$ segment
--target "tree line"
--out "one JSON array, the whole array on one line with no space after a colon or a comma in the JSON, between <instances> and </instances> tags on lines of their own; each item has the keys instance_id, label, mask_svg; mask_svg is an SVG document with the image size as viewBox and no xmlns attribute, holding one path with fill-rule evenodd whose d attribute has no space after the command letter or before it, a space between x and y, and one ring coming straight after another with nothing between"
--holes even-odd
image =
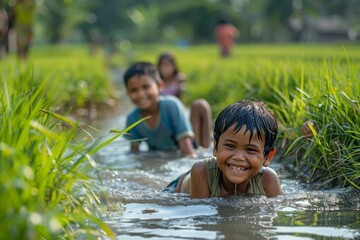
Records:
<instances>
[{"instance_id":1,"label":"tree line","mask_svg":"<svg viewBox=\"0 0 360 240\"><path fill-rule=\"evenodd\" d=\"M265 0L177 0L170 1L166 0L108 0L104 1L98 0L87 1L83 0L27 0L35 3L36 9L34 26L36 30L35 40L43 42L54 43L65 41L109 41L109 39L124 40L149 43L154 42L170 42L183 40L192 43L208 43L214 41L213 30L218 20L225 17L238 28L241 34L241 42L303 41L309 39L307 31L318 32L324 31L323 22L330 24L330 28L325 29L330 37L335 35L348 34L350 40L357 40L360 29L360 6L356 0ZM8 9L15 0L7 0L2 2Z\"/></svg>"}]
</instances>

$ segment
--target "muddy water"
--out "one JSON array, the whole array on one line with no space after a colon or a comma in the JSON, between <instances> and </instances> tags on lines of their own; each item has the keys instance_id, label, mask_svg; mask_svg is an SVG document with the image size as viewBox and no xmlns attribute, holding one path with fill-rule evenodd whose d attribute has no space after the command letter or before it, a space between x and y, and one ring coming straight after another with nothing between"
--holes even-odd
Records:
<instances>
[{"instance_id":1,"label":"muddy water","mask_svg":"<svg viewBox=\"0 0 360 240\"><path fill-rule=\"evenodd\" d=\"M107 207L109 216L103 218L116 233L119 239L290 239L360 239L360 191L345 189L340 189L328 191L317 191L307 190L305 185L301 184L284 170L279 163L274 162L270 165L279 173L284 195L274 198L269 198L257 196L235 196L227 198L191 199L185 194L173 194L167 193L162 190L170 181L189 169L197 159L181 158L178 153L148 152L145 145L141 145L142 154L128 154L128 144L123 138L119 138L110 145L100 151L96 156L103 180L103 184L110 197L110 203ZM124 126L126 107L123 113L105 117L95 122L94 126L101 130L99 135L106 134L111 128L122 129ZM199 158L209 157L213 154L211 149L198 150ZM126 106L131 107L127 102Z\"/></svg>"},{"instance_id":2,"label":"muddy water","mask_svg":"<svg viewBox=\"0 0 360 240\"><path fill-rule=\"evenodd\" d=\"M197 159L181 158L178 153L148 152L145 145L141 145L142 153L136 154L128 154L128 144L122 137L100 151L96 158L102 171L103 183L110 197L109 217L103 217L106 221L118 235L118 239L353 239L360 238L360 193L353 190L311 191L294 179L276 162L271 165L280 175L284 195L275 198L240 196L225 198L214 198L202 200L189 198L186 194L169 194L162 190L168 183L182 173L188 170ZM124 125L124 115L119 115L107 120L102 120L105 132L112 128L121 129ZM198 150L199 159L213 155L211 149Z\"/></svg>"}]
</instances>

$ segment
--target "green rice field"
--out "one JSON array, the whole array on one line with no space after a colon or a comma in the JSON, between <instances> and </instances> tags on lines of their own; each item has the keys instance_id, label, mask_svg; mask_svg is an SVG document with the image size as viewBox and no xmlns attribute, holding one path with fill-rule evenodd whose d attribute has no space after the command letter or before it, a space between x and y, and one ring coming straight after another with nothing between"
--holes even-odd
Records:
<instances>
[{"instance_id":1,"label":"green rice field","mask_svg":"<svg viewBox=\"0 0 360 240\"><path fill-rule=\"evenodd\" d=\"M278 117L280 125L280 136L278 140L278 151L282 152L281 158L305 181L313 187L324 189L351 185L359 189L360 145L360 98L360 45L337 45L246 45L235 48L230 58L225 59L219 58L216 46L201 46L175 50L164 47L151 48L141 47L135 55L137 60L144 59L156 63L158 54L163 51L172 51L177 57L179 66L187 77L188 90L184 101L188 104L196 98L204 98L209 101L215 117L224 106L240 99L251 98L262 100L272 108ZM312 139L302 137L299 130L303 123L308 120L315 121L318 131Z\"/></svg>"},{"instance_id":2,"label":"green rice field","mask_svg":"<svg viewBox=\"0 0 360 240\"><path fill-rule=\"evenodd\" d=\"M308 184L309 188L326 189L347 187L351 186L360 190L360 44L324 44L320 45L238 45L227 59L220 58L215 45L203 45L178 48L174 46L146 45L135 45L125 51L119 48L111 60L110 69L105 66L102 51L92 55L86 46L38 46L32 49L29 59L22 62L13 56L1 61L0 86L1 92L0 121L0 225L0 238L26 239L89 238L94 238L106 235L111 238L115 238L114 232L98 217L106 213L103 204L107 196L95 182L97 169L93 154L121 135L121 131L105 140L92 138L91 134L77 121L65 117L76 109L91 103L101 103L113 99L118 102L110 72L115 69L124 70L131 61L144 60L156 63L158 55L165 50L175 53L180 70L187 76L187 89L183 100L186 105L196 98L206 98L212 107L214 117L228 104L246 98L253 98L265 101L278 117L280 129L277 145L279 161L291 169L300 181ZM299 129L307 119L316 123L312 138L303 137Z\"/></svg>"}]
</instances>

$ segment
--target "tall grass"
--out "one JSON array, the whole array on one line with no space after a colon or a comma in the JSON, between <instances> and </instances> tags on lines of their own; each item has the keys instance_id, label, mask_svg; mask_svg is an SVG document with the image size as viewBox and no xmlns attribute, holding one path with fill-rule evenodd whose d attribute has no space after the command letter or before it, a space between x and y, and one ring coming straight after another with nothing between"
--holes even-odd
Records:
<instances>
[{"instance_id":1,"label":"tall grass","mask_svg":"<svg viewBox=\"0 0 360 240\"><path fill-rule=\"evenodd\" d=\"M1 103L0 108L0 216L0 239L22 239L95 238L101 236L116 237L111 229L101 221L100 216L104 214L104 209L98 197L99 189L89 174L96 171L96 164L91 155L123 133L119 133L107 140L99 140L92 142L77 139L77 132L81 130L80 124L67 119L55 113L56 101L48 94L54 91L54 86L51 78L41 79L35 76L34 68L19 64L2 65L0 88Z\"/></svg>"},{"instance_id":2,"label":"tall grass","mask_svg":"<svg viewBox=\"0 0 360 240\"><path fill-rule=\"evenodd\" d=\"M169 50L175 53L181 70L185 72L187 79L187 92L184 100L187 105L196 98L206 98L212 107L214 118L227 104L246 98L254 98L262 100L272 107L278 117L280 126L280 132L278 140L278 147L281 151L284 165L293 165L298 176L313 187L322 188L350 186L360 188L360 132L359 125L360 81L359 75L360 63L360 46L356 44L350 44L343 46L339 44L327 45L245 45L236 47L230 58L224 59L220 58L215 45L191 47L187 49L180 49L157 46L143 50L139 48L137 55L138 60L147 60L155 63L160 52ZM319 132L311 139L305 138L301 136L299 129L305 121L310 119L316 122Z\"/></svg>"},{"instance_id":3,"label":"tall grass","mask_svg":"<svg viewBox=\"0 0 360 240\"><path fill-rule=\"evenodd\" d=\"M360 189L360 95L359 64L353 64L350 62L341 67L336 61L331 63L324 63L320 65L317 71L316 78L310 79L308 86L304 86L295 93L292 102L301 103L295 105L294 109L290 110L285 107L281 110L282 112L291 111L300 112L303 118L307 118L312 120L316 123L317 129L313 129L315 137L311 138L300 137L288 148L288 153L294 152L298 152L298 173L305 182L311 183L313 187L320 188L326 188L352 186ZM321 79L322 83L317 82L316 79ZM294 117L292 120L297 121Z\"/></svg>"},{"instance_id":4,"label":"tall grass","mask_svg":"<svg viewBox=\"0 0 360 240\"><path fill-rule=\"evenodd\" d=\"M103 57L100 52L91 54L86 45L76 46L69 46L65 45L55 46L39 46L33 50L30 58L25 62L20 63L26 67L34 67L34 75L39 79L43 79L48 78L50 84L54 85L47 93L48 99L56 99L60 105L73 108L81 107L90 102L106 102L109 98L114 98L111 80L109 73L104 65Z\"/></svg>"}]
</instances>

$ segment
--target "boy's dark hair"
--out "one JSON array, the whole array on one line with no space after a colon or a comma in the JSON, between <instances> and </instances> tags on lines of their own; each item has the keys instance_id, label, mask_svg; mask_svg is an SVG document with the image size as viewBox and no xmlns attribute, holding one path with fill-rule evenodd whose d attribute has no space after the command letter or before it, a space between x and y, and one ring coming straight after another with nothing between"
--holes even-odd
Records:
<instances>
[{"instance_id":1,"label":"boy's dark hair","mask_svg":"<svg viewBox=\"0 0 360 240\"><path fill-rule=\"evenodd\" d=\"M130 66L125 73L123 77L125 85L127 88L129 79L133 77L134 76L141 76L145 75L149 76L156 82L158 82L160 78L159 79L159 75L156 66L151 63L147 62L138 62L131 65Z\"/></svg>"},{"instance_id":2,"label":"boy's dark hair","mask_svg":"<svg viewBox=\"0 0 360 240\"><path fill-rule=\"evenodd\" d=\"M276 119L274 115L263 102L254 100L244 100L231 104L221 111L216 120L213 134L214 134L215 145L214 147L217 151L220 135L224 133L227 129L235 124L234 132L238 132L244 124L246 127L246 131L250 131L250 141L256 129L257 136L260 140L265 142L264 155L266 156L274 147L278 129L278 125Z\"/></svg>"},{"instance_id":3,"label":"boy's dark hair","mask_svg":"<svg viewBox=\"0 0 360 240\"><path fill-rule=\"evenodd\" d=\"M158 65L158 69L159 68L163 60L168 60L173 64L174 68L174 75L178 74L179 72L179 71L176 60L174 55L169 52L166 52L162 53L159 57L157 67ZM163 77L160 71L159 73L161 78L163 79Z\"/></svg>"}]
</instances>

